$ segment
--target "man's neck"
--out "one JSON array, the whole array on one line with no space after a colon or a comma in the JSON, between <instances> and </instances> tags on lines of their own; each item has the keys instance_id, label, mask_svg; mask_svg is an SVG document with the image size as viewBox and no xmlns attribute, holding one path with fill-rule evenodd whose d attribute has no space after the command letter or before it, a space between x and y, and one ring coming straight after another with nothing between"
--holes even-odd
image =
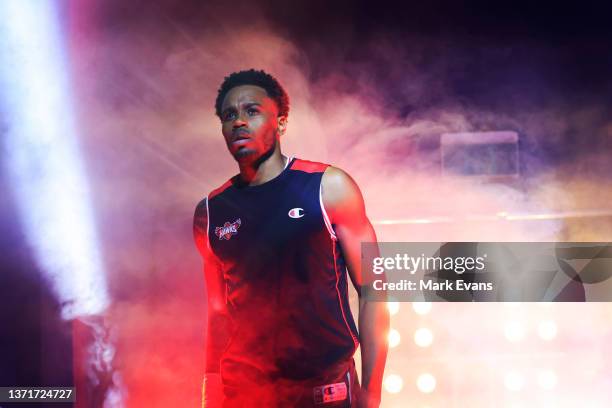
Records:
<instances>
[{"instance_id":1,"label":"man's neck","mask_svg":"<svg viewBox=\"0 0 612 408\"><path fill-rule=\"evenodd\" d=\"M280 151L274 152L269 158L257 165L258 164L239 165L240 169L240 175L241 181L250 186L259 185L271 180L279 175L284 169L288 160L289 159L282 155Z\"/></svg>"}]
</instances>

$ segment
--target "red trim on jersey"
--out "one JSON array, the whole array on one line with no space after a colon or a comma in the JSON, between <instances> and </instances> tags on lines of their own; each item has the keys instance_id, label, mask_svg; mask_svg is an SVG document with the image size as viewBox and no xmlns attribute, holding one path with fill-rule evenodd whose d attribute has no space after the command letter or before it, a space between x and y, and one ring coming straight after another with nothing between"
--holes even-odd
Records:
<instances>
[{"instance_id":1,"label":"red trim on jersey","mask_svg":"<svg viewBox=\"0 0 612 408\"><path fill-rule=\"evenodd\" d=\"M208 196L208 200L209 200L216 196L220 194L232 185L232 181L231 179L227 181L226 181L223 185L213 190Z\"/></svg>"},{"instance_id":2,"label":"red trim on jersey","mask_svg":"<svg viewBox=\"0 0 612 408\"><path fill-rule=\"evenodd\" d=\"M329 165L327 164L298 159L295 159L289 169L302 171L304 172L311 173L324 172Z\"/></svg>"}]
</instances>

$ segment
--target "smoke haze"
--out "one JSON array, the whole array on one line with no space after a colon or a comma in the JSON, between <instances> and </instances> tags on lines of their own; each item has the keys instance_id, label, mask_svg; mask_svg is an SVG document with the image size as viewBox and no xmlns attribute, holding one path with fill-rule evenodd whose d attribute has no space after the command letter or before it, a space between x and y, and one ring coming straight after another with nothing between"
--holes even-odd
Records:
<instances>
[{"instance_id":1,"label":"smoke haze","mask_svg":"<svg viewBox=\"0 0 612 408\"><path fill-rule=\"evenodd\" d=\"M225 146L213 107L218 87L227 73L253 67L273 73L287 89L291 104L288 131L281 143L284 154L335 164L352 175L360 185L380 240L423 241L525 241L610 239L612 124L609 78L594 86L571 61L573 49L519 36L501 40L480 35L454 37L449 33L435 34L379 28L367 36L353 25L330 24L313 33L302 25L291 31L290 22L243 3L230 10L221 5L179 8L166 3L146 9L142 1L130 6L110 2L67 14L77 23L72 56L82 149L86 162L113 304L109 316L117 328L116 362L127 388L127 406L170 406L181 400L183 406L197 406L204 364L205 290L200 260L190 235L193 210L200 199L238 171ZM441 174L439 138L443 132L514 130L520 135L520 176L517 182L499 183ZM594 211L607 217L587 217L571 224L559 216L537 221L504 222L494 218L499 214L541 214ZM385 225L384 220L440 219L444 222Z\"/></svg>"}]
</instances>

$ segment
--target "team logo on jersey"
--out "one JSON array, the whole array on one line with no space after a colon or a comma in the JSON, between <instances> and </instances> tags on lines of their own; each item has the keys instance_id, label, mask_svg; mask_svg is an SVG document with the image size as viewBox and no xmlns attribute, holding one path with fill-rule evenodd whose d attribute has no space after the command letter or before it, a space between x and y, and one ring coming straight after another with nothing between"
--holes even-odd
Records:
<instances>
[{"instance_id":1,"label":"team logo on jersey","mask_svg":"<svg viewBox=\"0 0 612 408\"><path fill-rule=\"evenodd\" d=\"M240 218L232 223L226 221L223 226L215 228L215 233L219 238L219 240L229 240L232 236L237 234L238 229L241 225L241 220Z\"/></svg>"},{"instance_id":2,"label":"team logo on jersey","mask_svg":"<svg viewBox=\"0 0 612 408\"><path fill-rule=\"evenodd\" d=\"M305 215L304 212L303 208L293 208L288 212L288 216L295 219L303 217Z\"/></svg>"}]
</instances>

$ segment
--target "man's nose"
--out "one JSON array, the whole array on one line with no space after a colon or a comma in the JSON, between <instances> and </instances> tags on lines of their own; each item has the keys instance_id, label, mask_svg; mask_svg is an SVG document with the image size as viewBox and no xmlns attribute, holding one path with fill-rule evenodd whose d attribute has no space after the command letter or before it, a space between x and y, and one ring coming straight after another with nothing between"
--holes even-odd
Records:
<instances>
[{"instance_id":1,"label":"man's nose","mask_svg":"<svg viewBox=\"0 0 612 408\"><path fill-rule=\"evenodd\" d=\"M243 117L242 114L238 114L236 117L236 118L233 123L233 128L236 128L246 126L247 122L246 121Z\"/></svg>"}]
</instances>

